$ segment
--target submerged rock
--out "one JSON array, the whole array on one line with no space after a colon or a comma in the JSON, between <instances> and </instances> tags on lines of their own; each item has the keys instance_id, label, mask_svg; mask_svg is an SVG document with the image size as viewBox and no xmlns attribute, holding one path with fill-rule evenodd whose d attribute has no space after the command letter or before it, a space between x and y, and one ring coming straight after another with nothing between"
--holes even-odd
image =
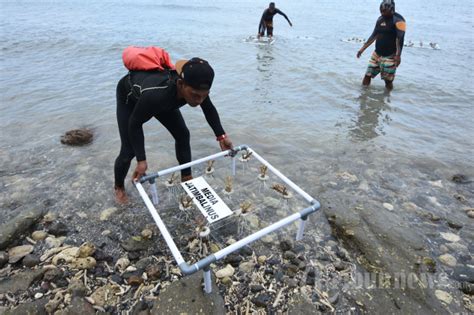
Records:
<instances>
[{"instance_id":1,"label":"submerged rock","mask_svg":"<svg viewBox=\"0 0 474 315\"><path fill-rule=\"evenodd\" d=\"M93 141L93 134L91 130L90 129L86 129L82 128L84 129L75 129L68 131L62 136L60 140L62 144L70 145L75 146L79 146L87 144Z\"/></svg>"},{"instance_id":2,"label":"submerged rock","mask_svg":"<svg viewBox=\"0 0 474 315\"><path fill-rule=\"evenodd\" d=\"M453 298L450 293L440 290L435 290L435 296L442 302L446 304L450 304L452 302Z\"/></svg>"},{"instance_id":3,"label":"submerged rock","mask_svg":"<svg viewBox=\"0 0 474 315\"><path fill-rule=\"evenodd\" d=\"M6 252L2 251L0 251L0 269L3 268L4 265L8 262L9 258L8 254Z\"/></svg>"},{"instance_id":4,"label":"submerged rock","mask_svg":"<svg viewBox=\"0 0 474 315\"><path fill-rule=\"evenodd\" d=\"M439 255L439 259L441 263L450 267L455 267L457 263L456 258L449 254L444 254L440 256Z\"/></svg>"},{"instance_id":5,"label":"submerged rock","mask_svg":"<svg viewBox=\"0 0 474 315\"><path fill-rule=\"evenodd\" d=\"M441 237L446 240L450 242L458 242L460 239L461 238L457 235L453 233L448 233L440 232Z\"/></svg>"},{"instance_id":6,"label":"submerged rock","mask_svg":"<svg viewBox=\"0 0 474 315\"><path fill-rule=\"evenodd\" d=\"M452 176L451 180L456 183L461 184L467 184L472 182L466 175L460 174L456 174Z\"/></svg>"}]
</instances>

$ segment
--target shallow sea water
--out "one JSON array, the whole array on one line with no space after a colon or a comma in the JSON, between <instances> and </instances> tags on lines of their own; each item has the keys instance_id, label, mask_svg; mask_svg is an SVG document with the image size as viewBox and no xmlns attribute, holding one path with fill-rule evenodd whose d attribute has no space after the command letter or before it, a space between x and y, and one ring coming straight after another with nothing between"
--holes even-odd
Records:
<instances>
[{"instance_id":1,"label":"shallow sea water","mask_svg":"<svg viewBox=\"0 0 474 315\"><path fill-rule=\"evenodd\" d=\"M1 1L0 84L0 158L1 220L11 217L20 204L47 205L66 214L81 211L93 214L113 205L113 163L120 145L115 117L115 86L125 70L121 62L121 51L128 45L157 45L167 49L174 60L198 56L207 59L215 69L216 75L211 97L219 112L224 128L235 144L247 144L322 203L348 208L360 205L373 208L373 216L395 216L401 225L413 225L428 238L447 227L433 226L417 213L404 211L402 205L410 201L434 214L466 220L460 208L472 205L473 185L457 186L449 180L456 173L474 176L473 78L472 41L473 34L472 1L445 2L440 0L425 2L397 1L397 9L407 20L407 40L438 43L440 50L405 47L392 93L386 92L380 79L376 78L370 88L364 90L360 85L372 47L359 60L355 56L361 44L347 43L340 40L355 37L368 38L378 16L378 4L366 0L344 5L344 13L334 1L306 1L280 1L276 5L289 16L294 25L291 29L280 15L275 17L275 43L271 45L256 45L245 40L256 33L260 16L267 3L250 1L192 1L187 4L175 1ZM149 167L151 171L175 166L174 143L166 130L153 120L144 125ZM218 151L218 145L200 110L184 107L182 111L191 132L191 143L195 159ZM96 134L93 144L83 147L68 147L60 144L59 138L65 131L80 127L92 128ZM357 176L357 181L348 183L340 178L344 172ZM392 203L396 209L388 214L382 207L383 203ZM462 202L453 198L454 193L460 193L467 199ZM141 207L137 194L133 192L134 206ZM431 184L441 179L442 187ZM134 188L128 182L127 189L131 192Z\"/></svg>"}]
</instances>

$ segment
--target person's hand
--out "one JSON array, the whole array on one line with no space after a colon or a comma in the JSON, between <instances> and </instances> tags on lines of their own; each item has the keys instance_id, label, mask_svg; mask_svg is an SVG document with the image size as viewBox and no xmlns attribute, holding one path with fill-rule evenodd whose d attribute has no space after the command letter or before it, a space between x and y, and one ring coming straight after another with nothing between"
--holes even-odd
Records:
<instances>
[{"instance_id":1,"label":"person's hand","mask_svg":"<svg viewBox=\"0 0 474 315\"><path fill-rule=\"evenodd\" d=\"M394 58L395 67L398 67L400 65L401 61L401 56L399 55L395 55Z\"/></svg>"},{"instance_id":2,"label":"person's hand","mask_svg":"<svg viewBox=\"0 0 474 315\"><path fill-rule=\"evenodd\" d=\"M293 25L290 21L289 24L291 28Z\"/></svg>"},{"instance_id":3,"label":"person's hand","mask_svg":"<svg viewBox=\"0 0 474 315\"><path fill-rule=\"evenodd\" d=\"M231 140L227 137L219 141L219 144L222 151L229 150L229 149L233 149L233 145Z\"/></svg>"},{"instance_id":4,"label":"person's hand","mask_svg":"<svg viewBox=\"0 0 474 315\"><path fill-rule=\"evenodd\" d=\"M143 176L144 176L147 169L147 164L146 160L144 160L138 162L132 176L133 181L137 181Z\"/></svg>"},{"instance_id":5,"label":"person's hand","mask_svg":"<svg viewBox=\"0 0 474 315\"><path fill-rule=\"evenodd\" d=\"M363 50L361 49L357 52L357 56L356 54L357 58L360 58L361 54L362 56Z\"/></svg>"}]
</instances>

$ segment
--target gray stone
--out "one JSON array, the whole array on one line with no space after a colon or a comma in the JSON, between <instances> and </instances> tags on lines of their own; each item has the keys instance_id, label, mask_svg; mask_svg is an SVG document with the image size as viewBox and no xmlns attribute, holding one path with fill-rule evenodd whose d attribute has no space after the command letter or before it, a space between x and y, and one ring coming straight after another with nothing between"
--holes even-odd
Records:
<instances>
[{"instance_id":1,"label":"gray stone","mask_svg":"<svg viewBox=\"0 0 474 315\"><path fill-rule=\"evenodd\" d=\"M452 277L456 280L461 282L464 281L474 283L474 268L472 268L462 265L464 266L458 266L453 269L453 272Z\"/></svg>"},{"instance_id":2,"label":"gray stone","mask_svg":"<svg viewBox=\"0 0 474 315\"><path fill-rule=\"evenodd\" d=\"M139 238L133 238L133 237L126 240L121 243L122 248L129 252L132 252L145 250L149 248L151 244L150 240L146 240Z\"/></svg>"},{"instance_id":3,"label":"gray stone","mask_svg":"<svg viewBox=\"0 0 474 315\"><path fill-rule=\"evenodd\" d=\"M30 268L35 266L39 264L40 263L40 259L38 256L31 254L29 254L25 256L22 261L23 265Z\"/></svg>"},{"instance_id":4,"label":"gray stone","mask_svg":"<svg viewBox=\"0 0 474 315\"><path fill-rule=\"evenodd\" d=\"M48 233L53 235L56 236L63 236L67 235L68 231L68 227L64 223L60 222L53 222L48 229Z\"/></svg>"},{"instance_id":5,"label":"gray stone","mask_svg":"<svg viewBox=\"0 0 474 315\"><path fill-rule=\"evenodd\" d=\"M302 297L296 297L296 299L289 305L288 310L288 314L291 315L307 315L320 314L316 305L311 303L307 301Z\"/></svg>"},{"instance_id":6,"label":"gray stone","mask_svg":"<svg viewBox=\"0 0 474 315\"><path fill-rule=\"evenodd\" d=\"M4 265L8 262L9 258L8 253L4 252L5 251L0 251L0 269L3 268Z\"/></svg>"},{"instance_id":7,"label":"gray stone","mask_svg":"<svg viewBox=\"0 0 474 315\"><path fill-rule=\"evenodd\" d=\"M13 241L19 238L19 236L27 232L31 226L41 219L45 213L45 209L31 208L27 208L29 209L22 210L19 215L9 221L5 223L0 226L0 250L5 249Z\"/></svg>"},{"instance_id":8,"label":"gray stone","mask_svg":"<svg viewBox=\"0 0 474 315\"><path fill-rule=\"evenodd\" d=\"M224 302L222 297L220 296L214 280L211 281L212 285L212 293L208 294L204 293L201 286L202 274L203 273L199 272L195 274L181 279L172 283L161 291L152 309L151 314L161 315L164 314L217 314L225 314Z\"/></svg>"},{"instance_id":9,"label":"gray stone","mask_svg":"<svg viewBox=\"0 0 474 315\"><path fill-rule=\"evenodd\" d=\"M462 282L460 288L463 293L470 295L474 295L474 284L472 283L466 282Z\"/></svg>"},{"instance_id":10,"label":"gray stone","mask_svg":"<svg viewBox=\"0 0 474 315\"><path fill-rule=\"evenodd\" d=\"M19 261L24 257L32 252L34 248L32 245L20 245L22 246L18 246L8 249L9 260L10 265Z\"/></svg>"},{"instance_id":11,"label":"gray stone","mask_svg":"<svg viewBox=\"0 0 474 315\"><path fill-rule=\"evenodd\" d=\"M42 269L38 269L36 270L27 270L20 272L16 274L11 277L0 280L0 294L9 292L14 294L20 291L24 291L28 289L31 285L34 282L41 279L45 271Z\"/></svg>"},{"instance_id":12,"label":"gray stone","mask_svg":"<svg viewBox=\"0 0 474 315\"><path fill-rule=\"evenodd\" d=\"M76 296L77 297L73 297L71 302L69 306L64 310L63 310L58 314L63 315L94 315L96 314L96 310L82 297ZM57 314L56 312L55 315Z\"/></svg>"},{"instance_id":13,"label":"gray stone","mask_svg":"<svg viewBox=\"0 0 474 315\"><path fill-rule=\"evenodd\" d=\"M272 300L271 296L265 293L264 293L254 297L251 301L258 307L264 307L268 306L271 302Z\"/></svg>"},{"instance_id":14,"label":"gray stone","mask_svg":"<svg viewBox=\"0 0 474 315\"><path fill-rule=\"evenodd\" d=\"M43 279L46 281L53 282L61 277L62 277L63 273L61 269L56 268L54 269L50 269L45 272L44 275Z\"/></svg>"},{"instance_id":15,"label":"gray stone","mask_svg":"<svg viewBox=\"0 0 474 315\"><path fill-rule=\"evenodd\" d=\"M440 256L439 255L439 259L441 263L447 266L451 267L455 267L457 263L457 261L455 257L449 254L444 254Z\"/></svg>"},{"instance_id":16,"label":"gray stone","mask_svg":"<svg viewBox=\"0 0 474 315\"><path fill-rule=\"evenodd\" d=\"M151 257L145 257L147 258L140 259L135 265L136 268L138 269L145 270L148 266L152 264L156 261L155 258Z\"/></svg>"},{"instance_id":17,"label":"gray stone","mask_svg":"<svg viewBox=\"0 0 474 315\"><path fill-rule=\"evenodd\" d=\"M45 298L40 298L42 299L35 300L31 302L28 302L21 304L15 308L7 311L3 314L8 315L20 315L18 314L25 315L47 315L46 311L45 306L49 299Z\"/></svg>"}]
</instances>

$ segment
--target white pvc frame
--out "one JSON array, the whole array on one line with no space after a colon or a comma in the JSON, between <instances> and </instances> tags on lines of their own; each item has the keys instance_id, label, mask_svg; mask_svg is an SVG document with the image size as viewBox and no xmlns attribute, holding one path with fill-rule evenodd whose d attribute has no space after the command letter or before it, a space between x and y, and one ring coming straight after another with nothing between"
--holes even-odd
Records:
<instances>
[{"instance_id":1,"label":"white pvc frame","mask_svg":"<svg viewBox=\"0 0 474 315\"><path fill-rule=\"evenodd\" d=\"M211 277L209 265L214 262L278 229L287 225L297 220L301 220L299 226L296 237L297 242L303 238L305 225L308 215L320 209L320 203L304 191L249 147L244 144L231 150L224 151L177 166L173 167L142 177L140 181L135 183L136 188L153 218L183 274L188 275L196 272L200 270L204 270L204 291L208 293L212 292ZM186 263L156 209L154 204L158 204L159 200L157 192L155 178L178 171L199 164L227 156L231 156L231 167L232 173L235 177L235 157L236 153L243 150L246 150L252 153L252 156L259 160L262 164L266 165L269 170L300 195L310 204L310 206L298 212L288 216L218 251L191 265ZM150 193L152 194L153 203L141 184L148 181L151 185Z\"/></svg>"}]
</instances>

